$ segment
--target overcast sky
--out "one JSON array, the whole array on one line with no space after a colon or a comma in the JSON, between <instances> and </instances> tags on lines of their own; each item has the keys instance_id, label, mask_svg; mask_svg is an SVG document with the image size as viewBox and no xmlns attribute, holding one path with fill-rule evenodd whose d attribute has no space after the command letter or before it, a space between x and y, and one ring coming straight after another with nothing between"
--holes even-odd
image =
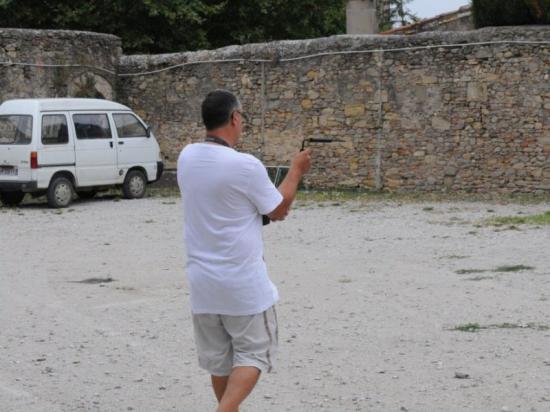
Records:
<instances>
[{"instance_id":1,"label":"overcast sky","mask_svg":"<svg viewBox=\"0 0 550 412\"><path fill-rule=\"evenodd\" d=\"M470 4L470 0L413 0L407 5L410 10L420 18L425 18L432 17L445 12L452 11L456 10L462 6Z\"/></svg>"}]
</instances>

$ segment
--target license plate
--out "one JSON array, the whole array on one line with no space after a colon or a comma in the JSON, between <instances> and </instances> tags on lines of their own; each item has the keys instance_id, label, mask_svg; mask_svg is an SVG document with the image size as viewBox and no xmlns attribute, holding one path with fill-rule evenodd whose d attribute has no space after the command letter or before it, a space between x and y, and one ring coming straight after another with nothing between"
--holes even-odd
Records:
<instances>
[{"instance_id":1,"label":"license plate","mask_svg":"<svg viewBox=\"0 0 550 412\"><path fill-rule=\"evenodd\" d=\"M17 167L9 166L0 166L0 175L7 176L17 176L18 172L18 171Z\"/></svg>"}]
</instances>

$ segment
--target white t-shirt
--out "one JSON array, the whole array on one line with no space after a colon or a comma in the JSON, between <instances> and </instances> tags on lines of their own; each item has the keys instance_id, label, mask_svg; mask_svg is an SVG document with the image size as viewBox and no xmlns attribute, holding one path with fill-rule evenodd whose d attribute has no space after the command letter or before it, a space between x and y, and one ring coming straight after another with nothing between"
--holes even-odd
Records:
<instances>
[{"instance_id":1,"label":"white t-shirt","mask_svg":"<svg viewBox=\"0 0 550 412\"><path fill-rule=\"evenodd\" d=\"M196 314L250 315L263 312L278 300L278 291L269 278L263 256L262 215L272 212L282 201L282 196L270 180L266 170L260 161L251 155L240 153L231 148L216 144L196 143L185 146L178 159L177 177L182 197L184 213L184 235L187 253L187 274L190 286L191 310Z\"/></svg>"}]
</instances>

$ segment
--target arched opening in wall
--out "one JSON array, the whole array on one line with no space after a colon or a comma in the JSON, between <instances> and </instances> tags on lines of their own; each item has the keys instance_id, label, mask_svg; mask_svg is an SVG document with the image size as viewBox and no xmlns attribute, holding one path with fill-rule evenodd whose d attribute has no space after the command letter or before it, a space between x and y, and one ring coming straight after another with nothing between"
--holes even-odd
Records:
<instances>
[{"instance_id":1,"label":"arched opening in wall","mask_svg":"<svg viewBox=\"0 0 550 412\"><path fill-rule=\"evenodd\" d=\"M109 82L103 77L91 72L87 72L79 75L70 81L68 87L68 95L71 97L94 98L113 100L113 88Z\"/></svg>"}]
</instances>

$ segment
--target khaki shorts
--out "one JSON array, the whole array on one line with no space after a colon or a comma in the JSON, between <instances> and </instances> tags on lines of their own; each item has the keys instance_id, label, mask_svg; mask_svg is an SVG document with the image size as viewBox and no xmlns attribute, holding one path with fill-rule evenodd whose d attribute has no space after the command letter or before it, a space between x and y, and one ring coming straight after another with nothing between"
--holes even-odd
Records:
<instances>
[{"instance_id":1,"label":"khaki shorts","mask_svg":"<svg viewBox=\"0 0 550 412\"><path fill-rule=\"evenodd\" d=\"M278 328L275 307L273 306L262 313L253 315L241 316L206 314L194 314L193 319L195 338L200 366L214 376L228 376L234 367L241 366L252 366L257 368L262 372L270 372L273 367L273 361L277 350L278 340Z\"/></svg>"}]
</instances>

